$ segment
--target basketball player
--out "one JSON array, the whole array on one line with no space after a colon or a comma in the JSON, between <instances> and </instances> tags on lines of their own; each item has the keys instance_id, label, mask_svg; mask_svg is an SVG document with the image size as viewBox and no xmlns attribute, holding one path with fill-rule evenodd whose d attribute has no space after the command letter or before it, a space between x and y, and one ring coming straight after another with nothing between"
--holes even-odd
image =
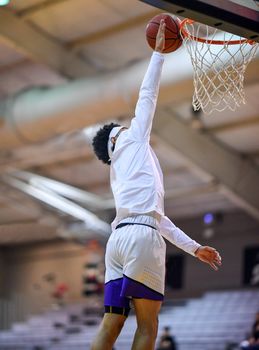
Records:
<instances>
[{"instance_id":1,"label":"basketball player","mask_svg":"<svg viewBox=\"0 0 259 350\"><path fill-rule=\"evenodd\" d=\"M162 19L156 39L156 46L141 87L134 117L128 129L117 124L106 125L98 131L93 141L94 150L98 158L111 166L110 173L112 190L114 195L116 207L116 217L112 225L113 231L107 243L105 261L106 266L105 283L105 314L98 333L92 345L91 350L111 350L122 328L130 310L130 299L135 309L137 321L137 328L133 342L132 349L137 350L154 350L158 324L158 315L162 302L164 293L165 263L166 246L163 237L180 248L210 265L216 270L221 261L219 254L214 248L202 246L193 240L171 222L164 214L164 199L163 176L159 163L149 143L152 124L158 93L161 73L164 59L163 55L165 24Z\"/></svg>"}]
</instances>

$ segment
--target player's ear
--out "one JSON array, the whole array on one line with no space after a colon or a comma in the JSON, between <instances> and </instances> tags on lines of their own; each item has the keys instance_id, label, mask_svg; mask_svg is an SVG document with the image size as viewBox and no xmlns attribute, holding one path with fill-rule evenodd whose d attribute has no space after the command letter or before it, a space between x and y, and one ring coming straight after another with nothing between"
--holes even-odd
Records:
<instances>
[{"instance_id":1,"label":"player's ear","mask_svg":"<svg viewBox=\"0 0 259 350\"><path fill-rule=\"evenodd\" d=\"M115 137L111 137L111 141L114 145L115 144L115 140L116 142Z\"/></svg>"}]
</instances>

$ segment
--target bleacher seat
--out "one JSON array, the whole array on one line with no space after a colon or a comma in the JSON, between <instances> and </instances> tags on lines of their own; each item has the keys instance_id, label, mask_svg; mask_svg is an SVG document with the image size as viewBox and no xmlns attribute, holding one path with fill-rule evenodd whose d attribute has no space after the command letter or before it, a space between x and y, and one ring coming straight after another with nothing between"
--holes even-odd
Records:
<instances>
[{"instance_id":1,"label":"bleacher seat","mask_svg":"<svg viewBox=\"0 0 259 350\"><path fill-rule=\"evenodd\" d=\"M224 350L227 343L239 343L250 330L256 313L259 309L259 291L225 291L223 292L208 292L200 299L192 299L180 306L164 306L161 311L159 321L158 340L164 326L170 326L179 346L179 350ZM62 310L49 311L39 316L31 316L26 323L15 323L10 330L0 332L0 350L89 350L91 342L97 332L101 317L87 312L83 304L66 305ZM130 315L115 345L116 350L130 350L136 327L136 320L134 315Z\"/></svg>"}]
</instances>

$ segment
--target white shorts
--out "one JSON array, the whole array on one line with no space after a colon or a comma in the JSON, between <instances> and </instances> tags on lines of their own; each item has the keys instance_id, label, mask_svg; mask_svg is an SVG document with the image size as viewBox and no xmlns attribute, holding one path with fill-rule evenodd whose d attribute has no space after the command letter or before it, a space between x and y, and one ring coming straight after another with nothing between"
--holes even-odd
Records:
<instances>
[{"instance_id":1,"label":"white shorts","mask_svg":"<svg viewBox=\"0 0 259 350\"><path fill-rule=\"evenodd\" d=\"M162 300L164 294L165 272L165 265L166 245L163 238L157 229L142 225L137 225L137 223L149 225L156 227L158 226L155 218L145 215L137 215L139 216L129 217L124 219L119 223L136 223L133 225L128 225L114 230L109 238L106 249L105 261L106 267L105 281L106 287L112 286L112 282L120 282L120 297L145 297L149 299ZM111 304L112 297L108 297L108 294L115 294L113 289L110 293L107 288L106 305ZM162 298L156 298L156 295L160 295ZM114 301L117 295L114 295Z\"/></svg>"}]
</instances>

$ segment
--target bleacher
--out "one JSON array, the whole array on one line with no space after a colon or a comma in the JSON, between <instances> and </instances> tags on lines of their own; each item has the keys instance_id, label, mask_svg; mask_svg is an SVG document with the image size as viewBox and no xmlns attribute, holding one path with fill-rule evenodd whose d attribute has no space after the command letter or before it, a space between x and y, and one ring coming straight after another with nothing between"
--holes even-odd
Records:
<instances>
[{"instance_id":1,"label":"bleacher","mask_svg":"<svg viewBox=\"0 0 259 350\"><path fill-rule=\"evenodd\" d=\"M183 306L166 305L162 308L159 319L159 325L158 340L164 326L170 326L173 334L177 341L179 350L225 350L228 344L238 344L244 339L251 329L256 313L259 309L259 291L252 290L248 291L237 291L209 292L201 298L188 300ZM27 322L14 324L10 330L0 332L0 350L90 350L90 344L98 329L101 318L99 314L87 313L84 305L70 305L59 310L46 312L40 316L30 317ZM115 345L116 350L130 350L136 326L135 316L132 314L127 320L124 328Z\"/></svg>"},{"instance_id":2,"label":"bleacher","mask_svg":"<svg viewBox=\"0 0 259 350\"><path fill-rule=\"evenodd\" d=\"M256 311L259 310L259 292L255 291L247 291L239 292L221 292L207 293L203 298L189 301L185 307L171 308L167 308L160 316L160 330L163 326L170 325L179 345L180 350L198 349L207 350L221 350L225 349L227 344L237 344L241 342L251 329L254 319Z\"/></svg>"}]
</instances>

